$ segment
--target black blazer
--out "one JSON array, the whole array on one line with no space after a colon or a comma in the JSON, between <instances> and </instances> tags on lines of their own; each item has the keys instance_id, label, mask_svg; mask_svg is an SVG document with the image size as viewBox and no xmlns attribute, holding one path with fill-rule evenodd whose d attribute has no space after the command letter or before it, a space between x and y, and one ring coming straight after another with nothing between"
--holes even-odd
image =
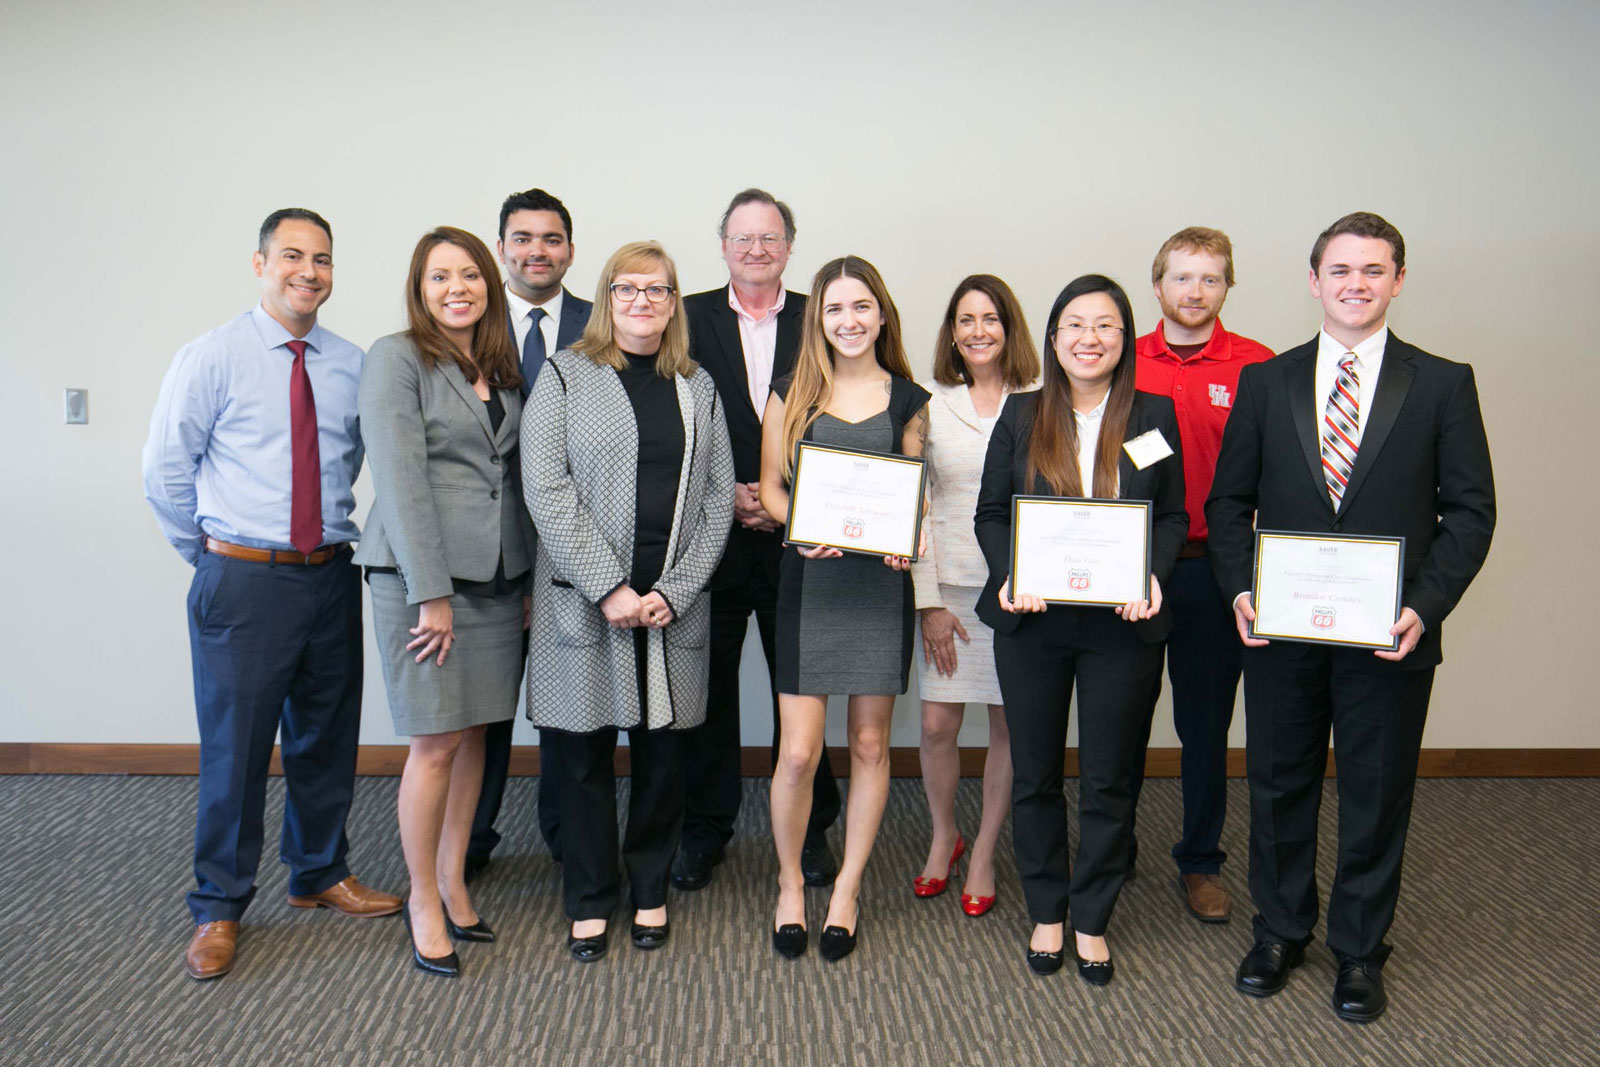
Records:
<instances>
[{"instance_id":1,"label":"black blazer","mask_svg":"<svg viewBox=\"0 0 1600 1067\"><path fill-rule=\"evenodd\" d=\"M998 603L998 591L1009 576L1011 560L1011 516L1013 495L1055 495L1043 478L1025 488L1029 443L1040 397L1039 392L1013 393L1006 401L990 439L975 516L975 532L989 569L989 578L975 607L979 618L1000 634L1014 631L1024 616L1003 611ZM1136 391L1125 436L1128 441L1152 429L1159 430L1174 453L1138 471L1125 451L1119 450L1119 498L1153 502L1152 573L1164 586L1186 541L1188 529L1181 446L1173 402L1167 397ZM1139 636L1149 644L1164 641L1172 627L1172 614L1166 602L1155 617L1133 623ZM1060 604L1049 610L1064 610Z\"/></svg>"},{"instance_id":2,"label":"black blazer","mask_svg":"<svg viewBox=\"0 0 1600 1067\"><path fill-rule=\"evenodd\" d=\"M1399 663L1388 663L1358 649L1351 653L1376 671L1430 668L1441 661L1441 624L1485 561L1496 519L1492 466L1471 366L1435 357L1390 334L1355 465L1338 513L1332 507L1321 467L1319 404L1314 396L1318 339L1244 370L1224 435L1214 482L1206 507L1211 560L1222 591L1229 601L1253 586L1254 525L1264 529L1406 537L1402 603L1416 612L1426 629L1415 650Z\"/></svg>"},{"instance_id":3,"label":"black blazer","mask_svg":"<svg viewBox=\"0 0 1600 1067\"><path fill-rule=\"evenodd\" d=\"M684 297L692 356L711 376L722 399L738 482L750 483L759 480L761 441L760 412L751 404L748 379L737 316L728 303L729 287L725 286ZM782 531L769 533L747 529L735 521L720 565L709 586L714 589L743 584L756 561L766 568L774 585L782 549ZM800 331L807 296L789 290L778 318L772 382L792 373L800 341Z\"/></svg>"},{"instance_id":4,"label":"black blazer","mask_svg":"<svg viewBox=\"0 0 1600 1067\"><path fill-rule=\"evenodd\" d=\"M546 353L546 357L553 356L555 352L570 348L581 336L592 311L592 302L576 297L563 288L562 314L557 326L556 349ZM525 380L521 388L522 397L526 402L534 383ZM516 338L515 328L508 319L508 325L514 345ZM518 353L520 362L521 353L519 348Z\"/></svg>"}]
</instances>

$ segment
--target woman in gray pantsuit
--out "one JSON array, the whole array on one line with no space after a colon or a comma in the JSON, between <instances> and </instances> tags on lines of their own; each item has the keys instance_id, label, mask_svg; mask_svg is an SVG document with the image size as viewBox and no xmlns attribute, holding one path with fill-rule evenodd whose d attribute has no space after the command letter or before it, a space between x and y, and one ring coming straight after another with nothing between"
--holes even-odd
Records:
<instances>
[{"instance_id":1,"label":"woman in gray pantsuit","mask_svg":"<svg viewBox=\"0 0 1600 1067\"><path fill-rule=\"evenodd\" d=\"M619 730L628 730L632 775L627 837L620 844L634 906L632 941L639 949L656 949L667 940L666 890L684 811L683 764L675 733L705 721L710 600L702 593L721 556L733 517L734 469L724 419L712 379L689 359L687 327L679 305L675 267L659 244L641 241L619 248L602 271L593 314L579 343L551 357L529 398L522 434L525 499L540 533L534 572L527 697L528 716L541 731L544 773L558 776L563 814L563 879L571 955L583 963L598 959L608 949L608 919L620 901L622 887L613 760Z\"/></svg>"},{"instance_id":2,"label":"woman in gray pantsuit","mask_svg":"<svg viewBox=\"0 0 1600 1067\"><path fill-rule=\"evenodd\" d=\"M528 577L534 553L534 529L519 498L518 439L521 411L518 359L505 331L506 307L494 260L479 239L463 230L442 226L423 236L414 251L405 289L409 330L379 339L366 356L357 400L362 432L377 495L354 561L366 565L381 665L396 731L411 737L398 800L399 830L412 886L405 913L415 966L430 973L455 976L460 968L451 940L493 941L495 935L473 908L462 873L482 776L485 725L514 716L522 667Z\"/></svg>"}]
</instances>

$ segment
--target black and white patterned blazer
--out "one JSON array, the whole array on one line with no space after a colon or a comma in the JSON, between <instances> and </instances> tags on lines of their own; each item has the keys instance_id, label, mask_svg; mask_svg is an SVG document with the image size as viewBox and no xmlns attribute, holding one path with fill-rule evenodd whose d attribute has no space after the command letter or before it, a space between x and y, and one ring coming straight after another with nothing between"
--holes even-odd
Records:
<instances>
[{"instance_id":1,"label":"black and white patterned blazer","mask_svg":"<svg viewBox=\"0 0 1600 1067\"><path fill-rule=\"evenodd\" d=\"M577 352L564 349L551 358L539 376L523 413L521 438L524 497L538 532L527 677L527 715L534 725L579 733L616 728L686 729L704 722L708 673L710 605L705 588L720 559L733 517L734 467L723 413L712 378L703 370L675 380L685 445L664 571L654 586L671 604L675 621L647 635L648 723L641 723L633 631L609 627L598 604L630 577L634 539L638 437L633 409L617 373Z\"/></svg>"}]
</instances>

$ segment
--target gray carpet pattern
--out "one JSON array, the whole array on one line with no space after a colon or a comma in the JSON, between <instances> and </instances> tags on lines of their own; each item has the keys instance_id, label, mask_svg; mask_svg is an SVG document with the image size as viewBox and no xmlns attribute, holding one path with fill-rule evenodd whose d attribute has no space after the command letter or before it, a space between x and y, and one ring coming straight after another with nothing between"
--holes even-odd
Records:
<instances>
[{"instance_id":1,"label":"gray carpet pattern","mask_svg":"<svg viewBox=\"0 0 1600 1067\"><path fill-rule=\"evenodd\" d=\"M233 973L209 984L190 981L182 970L195 784L190 778L0 777L0 1064L337 1064L358 1067L465 1064L559 1067L733 1064L756 1067L1088 1064L1345 1067L1350 1064L1600 1065L1600 869L1600 780L1429 780L1419 784L1394 956L1386 969L1390 1014L1367 1028L1336 1021L1328 1005L1336 965L1319 941L1282 995L1254 1002L1231 989L1232 969L1251 942L1245 889L1245 786L1232 782L1225 876L1240 908L1229 926L1201 926L1184 912L1165 849L1179 826L1178 782L1150 780L1140 811L1140 876L1125 889L1109 932L1119 971L1110 988L1090 989L1068 967L1050 980L1031 976L1022 960L1028 929L1004 832L997 908L979 921L961 916L956 892L925 902L909 893L927 846L926 816L919 781L896 780L863 893L860 948L832 966L815 953L826 891L809 890L812 952L796 963L779 959L768 946L775 868L766 821L766 782L749 778L737 840L708 890L671 896L672 940L661 952L638 953L621 937L601 963L583 966L565 956L558 869L536 838L533 779L512 780L502 821L509 837L475 890L476 905L502 935L498 944L462 946L464 977L452 983L411 969L402 923L291 909L271 839ZM361 779L350 824L353 869L367 883L402 892L406 882L394 819L397 779ZM970 834L978 825L979 783L967 780L959 793L959 822ZM1325 893L1337 796L1330 782L1324 807L1322 879ZM281 821L281 780L270 789L268 826Z\"/></svg>"}]
</instances>

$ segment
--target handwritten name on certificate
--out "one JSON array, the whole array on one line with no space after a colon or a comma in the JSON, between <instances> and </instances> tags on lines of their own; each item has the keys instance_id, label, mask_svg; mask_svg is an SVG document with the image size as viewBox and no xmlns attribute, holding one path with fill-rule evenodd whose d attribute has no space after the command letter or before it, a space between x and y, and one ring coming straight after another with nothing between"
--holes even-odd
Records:
<instances>
[{"instance_id":1,"label":"handwritten name on certificate","mask_svg":"<svg viewBox=\"0 0 1600 1067\"><path fill-rule=\"evenodd\" d=\"M1013 498L1011 593L1030 593L1050 602L1092 605L1118 605L1149 598L1151 506L1147 501L1107 500L1019 496Z\"/></svg>"},{"instance_id":2,"label":"handwritten name on certificate","mask_svg":"<svg viewBox=\"0 0 1600 1067\"><path fill-rule=\"evenodd\" d=\"M785 543L806 546L831 546L846 551L917 558L926 471L925 462L919 458L802 442L797 449Z\"/></svg>"},{"instance_id":3,"label":"handwritten name on certificate","mask_svg":"<svg viewBox=\"0 0 1600 1067\"><path fill-rule=\"evenodd\" d=\"M1253 601L1256 616L1251 635L1261 638L1394 650L1399 639L1388 632L1399 617L1405 538L1363 537L1258 530L1257 536Z\"/></svg>"}]
</instances>

